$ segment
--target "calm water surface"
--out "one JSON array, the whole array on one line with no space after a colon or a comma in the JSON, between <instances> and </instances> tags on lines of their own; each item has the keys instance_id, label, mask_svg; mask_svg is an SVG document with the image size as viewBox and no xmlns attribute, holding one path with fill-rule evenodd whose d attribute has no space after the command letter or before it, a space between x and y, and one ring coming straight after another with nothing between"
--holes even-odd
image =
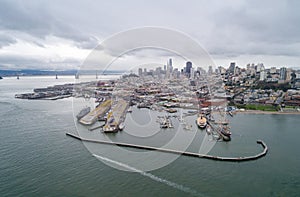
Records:
<instances>
[{"instance_id":1,"label":"calm water surface","mask_svg":"<svg viewBox=\"0 0 300 197\"><path fill-rule=\"evenodd\" d=\"M228 143L217 143L209 153L213 155L232 156L252 155L261 151L261 147L256 144L256 139L263 139L267 144L270 150L267 156L255 161L240 163L223 162L182 156L167 166L150 172L124 172L108 166L91 155L84 144L65 135L65 132L76 132L73 116L72 98L52 101L13 99L16 93L31 92L33 88L65 83L74 81L74 77L62 76L57 80L53 77L21 77L19 81L14 78L5 78L0 81L0 136L1 140L0 157L0 196L194 196L300 196L300 153L299 149L300 129L300 115L263 115L239 114L231 118L232 136L232 141ZM136 138L126 131L109 137L114 140L159 146L175 134L171 130L157 133L153 138ZM133 118L136 122L147 123L149 117L136 115L142 112L138 111L126 119L127 124L126 128L134 133L138 132L130 123ZM198 151L200 140L197 137L189 148L190 151ZM151 132L157 125L149 125L149 130L144 132ZM101 136L101 132L95 131L92 135ZM188 136L190 132L197 131L186 131ZM201 136L201 130L197 135Z\"/></svg>"}]
</instances>

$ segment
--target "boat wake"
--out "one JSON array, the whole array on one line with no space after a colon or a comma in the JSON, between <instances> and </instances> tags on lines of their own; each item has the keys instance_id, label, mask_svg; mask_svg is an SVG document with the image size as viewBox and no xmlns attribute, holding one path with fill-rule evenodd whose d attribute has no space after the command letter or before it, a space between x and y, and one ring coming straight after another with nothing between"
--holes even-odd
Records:
<instances>
[{"instance_id":1,"label":"boat wake","mask_svg":"<svg viewBox=\"0 0 300 197\"><path fill-rule=\"evenodd\" d=\"M114 164L132 171L140 174L153 180L167 185L176 189L194 196L206 196L204 195L199 193L195 190L191 189L187 187L170 181L156 176L152 174L135 168L126 164L104 157L94 154L92 155L95 156L95 157L104 161Z\"/></svg>"}]
</instances>

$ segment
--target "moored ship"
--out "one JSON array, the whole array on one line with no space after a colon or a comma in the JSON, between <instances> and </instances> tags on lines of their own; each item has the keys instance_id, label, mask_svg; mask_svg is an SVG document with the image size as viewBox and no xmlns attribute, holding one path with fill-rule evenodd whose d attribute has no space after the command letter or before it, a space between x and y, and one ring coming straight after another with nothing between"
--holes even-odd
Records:
<instances>
[{"instance_id":1,"label":"moored ship","mask_svg":"<svg viewBox=\"0 0 300 197\"><path fill-rule=\"evenodd\" d=\"M207 125L207 121L206 117L202 114L197 118L196 124L197 122L197 126L201 129L205 129L205 128Z\"/></svg>"},{"instance_id":2,"label":"moored ship","mask_svg":"<svg viewBox=\"0 0 300 197\"><path fill-rule=\"evenodd\" d=\"M90 107L85 107L87 108L83 108L76 116L77 120L79 120L89 113L91 109Z\"/></svg>"}]
</instances>

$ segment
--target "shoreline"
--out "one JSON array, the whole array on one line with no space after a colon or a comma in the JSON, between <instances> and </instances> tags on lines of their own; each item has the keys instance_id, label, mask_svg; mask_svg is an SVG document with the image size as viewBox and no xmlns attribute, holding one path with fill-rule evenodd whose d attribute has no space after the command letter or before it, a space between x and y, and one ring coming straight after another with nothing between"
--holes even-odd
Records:
<instances>
[{"instance_id":1,"label":"shoreline","mask_svg":"<svg viewBox=\"0 0 300 197\"><path fill-rule=\"evenodd\" d=\"M285 115L300 115L300 111L291 112L287 112L273 111L269 111L253 110L246 110L244 111L236 111L236 113L247 114L277 114L282 115L280 114Z\"/></svg>"}]
</instances>

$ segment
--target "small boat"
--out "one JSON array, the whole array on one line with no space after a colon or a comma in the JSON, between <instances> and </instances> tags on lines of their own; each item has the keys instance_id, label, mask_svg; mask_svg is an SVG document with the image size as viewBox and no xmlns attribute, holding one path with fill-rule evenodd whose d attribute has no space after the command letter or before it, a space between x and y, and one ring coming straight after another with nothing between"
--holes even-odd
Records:
<instances>
[{"instance_id":1,"label":"small boat","mask_svg":"<svg viewBox=\"0 0 300 197\"><path fill-rule=\"evenodd\" d=\"M225 121L221 121L215 122L215 124L226 125L230 124L229 123L226 119Z\"/></svg>"},{"instance_id":2,"label":"small boat","mask_svg":"<svg viewBox=\"0 0 300 197\"><path fill-rule=\"evenodd\" d=\"M164 128L168 128L168 124L161 124L161 126L159 127Z\"/></svg>"},{"instance_id":3,"label":"small boat","mask_svg":"<svg viewBox=\"0 0 300 197\"><path fill-rule=\"evenodd\" d=\"M172 122L169 120L168 124L168 128L173 128Z\"/></svg>"},{"instance_id":4,"label":"small boat","mask_svg":"<svg viewBox=\"0 0 300 197\"><path fill-rule=\"evenodd\" d=\"M214 117L210 114L208 117L208 120L211 122L215 122L215 121Z\"/></svg>"},{"instance_id":5,"label":"small boat","mask_svg":"<svg viewBox=\"0 0 300 197\"><path fill-rule=\"evenodd\" d=\"M77 120L79 120L89 113L91 109L90 107L87 107L83 109L76 115Z\"/></svg>"},{"instance_id":6,"label":"small boat","mask_svg":"<svg viewBox=\"0 0 300 197\"><path fill-rule=\"evenodd\" d=\"M162 118L160 122L160 127L163 128L173 128L173 126L169 118L165 116L165 117Z\"/></svg>"},{"instance_id":7,"label":"small boat","mask_svg":"<svg viewBox=\"0 0 300 197\"><path fill-rule=\"evenodd\" d=\"M124 122L121 122L118 127L121 132L123 130L125 126Z\"/></svg>"},{"instance_id":8,"label":"small boat","mask_svg":"<svg viewBox=\"0 0 300 197\"><path fill-rule=\"evenodd\" d=\"M206 117L202 114L197 118L196 124L197 122L197 124L200 129L205 129L205 128L207 125L207 121Z\"/></svg>"},{"instance_id":9,"label":"small boat","mask_svg":"<svg viewBox=\"0 0 300 197\"><path fill-rule=\"evenodd\" d=\"M100 98L96 98L95 102L99 102L100 103L104 101L105 100L104 97L98 97Z\"/></svg>"},{"instance_id":10,"label":"small boat","mask_svg":"<svg viewBox=\"0 0 300 197\"><path fill-rule=\"evenodd\" d=\"M114 125L108 125L110 126L106 125L103 127L103 132L107 133L111 133L116 132L118 131L118 127L117 127Z\"/></svg>"},{"instance_id":11,"label":"small boat","mask_svg":"<svg viewBox=\"0 0 300 197\"><path fill-rule=\"evenodd\" d=\"M128 108L127 112L130 113L132 113L132 108L130 108L132 107Z\"/></svg>"},{"instance_id":12,"label":"small boat","mask_svg":"<svg viewBox=\"0 0 300 197\"><path fill-rule=\"evenodd\" d=\"M229 130L225 129L221 129L221 133L226 136L230 136L229 137L231 136L231 132Z\"/></svg>"},{"instance_id":13,"label":"small boat","mask_svg":"<svg viewBox=\"0 0 300 197\"><path fill-rule=\"evenodd\" d=\"M137 106L137 108L150 108L150 104L143 103L139 103Z\"/></svg>"},{"instance_id":14,"label":"small boat","mask_svg":"<svg viewBox=\"0 0 300 197\"><path fill-rule=\"evenodd\" d=\"M229 136L222 135L223 142L224 141L230 141L231 139L231 137Z\"/></svg>"},{"instance_id":15,"label":"small boat","mask_svg":"<svg viewBox=\"0 0 300 197\"><path fill-rule=\"evenodd\" d=\"M225 128L220 128L220 133L221 135L223 140L226 141L230 141L231 139L231 131L230 133L229 129Z\"/></svg>"},{"instance_id":16,"label":"small boat","mask_svg":"<svg viewBox=\"0 0 300 197\"><path fill-rule=\"evenodd\" d=\"M209 125L206 127L206 131L208 135L211 135L212 134L212 130L210 129L212 129Z\"/></svg>"},{"instance_id":17,"label":"small boat","mask_svg":"<svg viewBox=\"0 0 300 197\"><path fill-rule=\"evenodd\" d=\"M165 109L167 112L172 113L176 113L177 111L178 110L171 108Z\"/></svg>"}]
</instances>

